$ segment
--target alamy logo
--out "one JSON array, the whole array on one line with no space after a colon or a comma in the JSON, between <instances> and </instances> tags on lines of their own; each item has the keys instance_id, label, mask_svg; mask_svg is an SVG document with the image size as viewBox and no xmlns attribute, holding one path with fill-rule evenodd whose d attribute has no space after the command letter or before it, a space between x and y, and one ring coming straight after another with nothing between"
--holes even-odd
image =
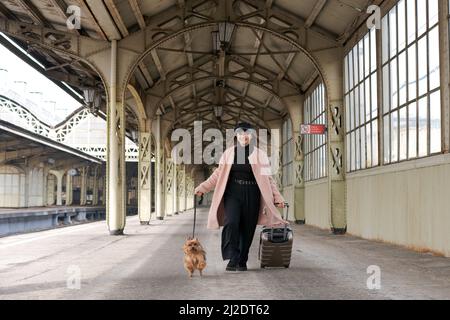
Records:
<instances>
[{"instance_id":1,"label":"alamy logo","mask_svg":"<svg viewBox=\"0 0 450 320\"><path fill-rule=\"evenodd\" d=\"M367 268L367 272L370 276L368 278L366 283L369 290L380 290L381 288L381 270L379 266L376 265L372 265Z\"/></svg>"},{"instance_id":2,"label":"alamy logo","mask_svg":"<svg viewBox=\"0 0 450 320\"><path fill-rule=\"evenodd\" d=\"M77 29L77 30L81 29L81 8L77 6L73 5L69 5L66 12L69 16L70 15L67 20L66 23L68 29L71 30Z\"/></svg>"},{"instance_id":3,"label":"alamy logo","mask_svg":"<svg viewBox=\"0 0 450 320\"><path fill-rule=\"evenodd\" d=\"M367 9L367 13L372 15L367 19L366 25L367 24L368 29L372 29L374 27L377 29L381 29L381 11L379 6L375 5L370 5Z\"/></svg>"},{"instance_id":4,"label":"alamy logo","mask_svg":"<svg viewBox=\"0 0 450 320\"><path fill-rule=\"evenodd\" d=\"M67 284L67 288L71 290L80 290L81 288L81 271L80 267L75 265L72 265L67 268L67 272L68 276L66 284Z\"/></svg>"}]
</instances>

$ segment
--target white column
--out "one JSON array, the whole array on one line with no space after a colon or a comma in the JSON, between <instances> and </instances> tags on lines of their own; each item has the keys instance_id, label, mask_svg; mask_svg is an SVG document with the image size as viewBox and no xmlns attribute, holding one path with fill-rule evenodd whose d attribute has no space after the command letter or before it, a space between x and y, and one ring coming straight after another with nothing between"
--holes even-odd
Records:
<instances>
[{"instance_id":1,"label":"white column","mask_svg":"<svg viewBox=\"0 0 450 320\"><path fill-rule=\"evenodd\" d=\"M126 217L125 210L125 202L124 202L126 191L124 156L125 128L124 111L122 102L117 94L117 40L112 40L111 49L111 67L110 92L108 114L108 139L107 184L107 224L111 235L122 235L125 227L125 221Z\"/></svg>"},{"instance_id":2,"label":"white column","mask_svg":"<svg viewBox=\"0 0 450 320\"><path fill-rule=\"evenodd\" d=\"M173 168L173 210L174 214L179 214L178 201L178 176L179 166L174 163Z\"/></svg>"},{"instance_id":3,"label":"white column","mask_svg":"<svg viewBox=\"0 0 450 320\"><path fill-rule=\"evenodd\" d=\"M72 177L68 172L66 175L66 205L68 206L72 205L73 201L73 192Z\"/></svg>"},{"instance_id":4,"label":"white column","mask_svg":"<svg viewBox=\"0 0 450 320\"><path fill-rule=\"evenodd\" d=\"M61 176L57 176L57 201L56 205L58 206L62 206L62 178Z\"/></svg>"},{"instance_id":5,"label":"white column","mask_svg":"<svg viewBox=\"0 0 450 320\"><path fill-rule=\"evenodd\" d=\"M139 191L138 189L139 195L138 211L140 223L143 225L147 225L150 223L151 215L151 205L152 201L151 192L151 147L151 134L148 132L141 132L139 136L139 177L138 181Z\"/></svg>"},{"instance_id":6,"label":"white column","mask_svg":"<svg viewBox=\"0 0 450 320\"><path fill-rule=\"evenodd\" d=\"M80 204L81 206L85 206L87 203L87 181L89 169L88 167L82 167L81 170L81 178L80 197Z\"/></svg>"},{"instance_id":7,"label":"white column","mask_svg":"<svg viewBox=\"0 0 450 320\"><path fill-rule=\"evenodd\" d=\"M164 177L165 179L165 214L168 216L172 216L173 212L173 185L174 187L173 180L173 170L174 164L171 158L167 158L166 160Z\"/></svg>"},{"instance_id":8,"label":"white column","mask_svg":"<svg viewBox=\"0 0 450 320\"><path fill-rule=\"evenodd\" d=\"M95 167L94 169L93 186L93 199L92 204L93 206L97 206L98 205L99 185L99 177L98 179L99 173L99 167Z\"/></svg>"},{"instance_id":9,"label":"white column","mask_svg":"<svg viewBox=\"0 0 450 320\"><path fill-rule=\"evenodd\" d=\"M178 183L179 185L178 191L179 189L178 196L178 208L179 212L184 212L185 210L185 166L184 164L180 166L179 179Z\"/></svg>"},{"instance_id":10,"label":"white column","mask_svg":"<svg viewBox=\"0 0 450 320\"><path fill-rule=\"evenodd\" d=\"M164 153L162 149L161 138L161 116L158 114L155 121L155 128L156 152L156 162L155 166L156 176L156 188L155 193L156 199L155 203L156 217L159 221L164 219L164 175L165 170L164 157Z\"/></svg>"}]
</instances>

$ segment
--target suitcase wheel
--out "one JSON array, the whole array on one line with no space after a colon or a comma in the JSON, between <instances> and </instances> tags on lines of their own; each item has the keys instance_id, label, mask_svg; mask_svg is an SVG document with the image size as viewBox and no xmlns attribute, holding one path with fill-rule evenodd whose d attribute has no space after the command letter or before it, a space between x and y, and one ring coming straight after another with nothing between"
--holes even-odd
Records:
<instances>
[{"instance_id":1,"label":"suitcase wheel","mask_svg":"<svg viewBox=\"0 0 450 320\"><path fill-rule=\"evenodd\" d=\"M284 265L285 268L289 268L289 263L288 265Z\"/></svg>"}]
</instances>

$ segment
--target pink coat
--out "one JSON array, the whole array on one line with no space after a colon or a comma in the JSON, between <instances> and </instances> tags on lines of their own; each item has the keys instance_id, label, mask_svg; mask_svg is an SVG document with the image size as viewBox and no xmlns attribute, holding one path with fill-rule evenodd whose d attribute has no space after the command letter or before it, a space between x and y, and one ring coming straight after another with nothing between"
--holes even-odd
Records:
<instances>
[{"instance_id":1,"label":"pink coat","mask_svg":"<svg viewBox=\"0 0 450 320\"><path fill-rule=\"evenodd\" d=\"M262 195L261 199L258 225L273 226L281 225L288 222L283 220L278 210L274 204L284 202L284 199L280 193L271 175L271 171L270 162L266 153L255 146L253 153L248 157L254 175ZM219 166L208 179L195 188L195 192L207 193L215 189L213 196L212 203L209 212L207 229L218 229L224 225L224 214L225 214L223 197L231 168L234 160L234 146L225 150L219 162Z\"/></svg>"}]
</instances>

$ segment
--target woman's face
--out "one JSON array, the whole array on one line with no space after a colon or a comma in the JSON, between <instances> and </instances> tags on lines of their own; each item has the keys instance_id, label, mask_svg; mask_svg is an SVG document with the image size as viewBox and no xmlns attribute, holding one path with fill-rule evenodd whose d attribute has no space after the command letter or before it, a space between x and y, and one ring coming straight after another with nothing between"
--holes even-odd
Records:
<instances>
[{"instance_id":1,"label":"woman's face","mask_svg":"<svg viewBox=\"0 0 450 320\"><path fill-rule=\"evenodd\" d=\"M252 137L251 130L244 131L242 130L237 130L237 139L241 146L245 146L249 144L251 141Z\"/></svg>"}]
</instances>

